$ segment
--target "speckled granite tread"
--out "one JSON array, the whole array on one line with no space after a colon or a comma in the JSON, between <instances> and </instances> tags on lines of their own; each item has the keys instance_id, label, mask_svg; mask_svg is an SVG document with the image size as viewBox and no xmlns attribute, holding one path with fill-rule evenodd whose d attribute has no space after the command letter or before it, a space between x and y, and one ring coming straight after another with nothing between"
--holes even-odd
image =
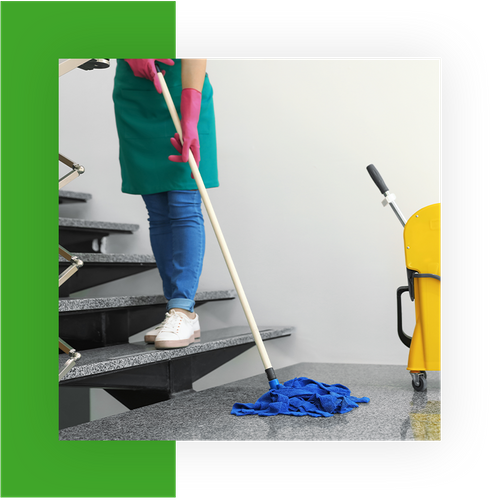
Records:
<instances>
[{"instance_id":1,"label":"speckled granite tread","mask_svg":"<svg viewBox=\"0 0 500 500\"><path fill-rule=\"evenodd\" d=\"M90 298L59 298L59 312L62 313L72 311L77 311L115 308L154 305L167 303L164 295L140 295L138 296L124 296L112 297ZM237 296L236 291L232 289L227 290L203 291L198 291L195 296L195 302L201 301L233 299Z\"/></svg>"},{"instance_id":2,"label":"speckled granite tread","mask_svg":"<svg viewBox=\"0 0 500 500\"><path fill-rule=\"evenodd\" d=\"M59 217L59 227L69 227L87 229L100 229L113 231L118 232L122 231L129 232L133 232L139 230L139 225L133 224L119 223L99 221L90 221L82 219L69 218Z\"/></svg>"},{"instance_id":3,"label":"speckled granite tread","mask_svg":"<svg viewBox=\"0 0 500 500\"><path fill-rule=\"evenodd\" d=\"M253 336L248 326L229 327L205 332L202 325L201 340L183 349L156 350L154 345L143 342L139 342L79 351L82 356L75 366L62 380L67 380L95 375L146 364L153 363L233 346L245 344L254 343ZM260 327L259 331L263 340L267 340L291 335L294 331L293 327ZM62 353L59 357L59 370L69 357Z\"/></svg>"},{"instance_id":4,"label":"speckled granite tread","mask_svg":"<svg viewBox=\"0 0 500 500\"><path fill-rule=\"evenodd\" d=\"M121 263L125 264L130 263L156 263L154 256L146 254L113 254L91 253L82 253L76 252L76 255L84 262L84 266L87 263ZM59 262L64 263L69 262L63 257L59 255Z\"/></svg>"},{"instance_id":5,"label":"speckled granite tread","mask_svg":"<svg viewBox=\"0 0 500 500\"><path fill-rule=\"evenodd\" d=\"M83 200L90 200L93 196L89 193L75 192L73 191L59 190L59 197L76 199Z\"/></svg>"}]
</instances>

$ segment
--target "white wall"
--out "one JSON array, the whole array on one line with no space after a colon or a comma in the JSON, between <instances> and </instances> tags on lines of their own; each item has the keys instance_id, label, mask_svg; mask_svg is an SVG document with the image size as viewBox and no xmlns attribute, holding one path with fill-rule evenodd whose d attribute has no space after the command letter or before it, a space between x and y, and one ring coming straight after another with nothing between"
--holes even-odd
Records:
<instances>
[{"instance_id":1,"label":"white wall","mask_svg":"<svg viewBox=\"0 0 500 500\"><path fill-rule=\"evenodd\" d=\"M208 73L213 86L216 111L220 188L208 190L258 325L294 325L297 332L290 338L265 343L274 368L306 361L340 363L406 364L408 351L396 334L396 288L406 283L401 225L390 209L381 207L382 197L365 170L370 162L378 168L407 218L425 205L440 202L440 73L438 60L208 60ZM72 190L92 193L93 199L85 205L61 206L62 216L140 224L141 228L134 236L111 236L106 244L108 253L151 253L145 209L141 197L121 194L118 147L111 96L115 64L113 60L110 69L85 72L78 69L60 78L60 152L86 167L86 173L67 187ZM197 383L197 390L259 373L264 370L255 347ZM200 289L233 287L209 222L206 216L207 248ZM197 309L203 330L246 322L238 300L205 305ZM155 270L140 276L101 286L86 295L117 295L161 293L161 284ZM411 334L413 320L412 302L406 301L405 328Z\"/></svg>"}]
</instances>

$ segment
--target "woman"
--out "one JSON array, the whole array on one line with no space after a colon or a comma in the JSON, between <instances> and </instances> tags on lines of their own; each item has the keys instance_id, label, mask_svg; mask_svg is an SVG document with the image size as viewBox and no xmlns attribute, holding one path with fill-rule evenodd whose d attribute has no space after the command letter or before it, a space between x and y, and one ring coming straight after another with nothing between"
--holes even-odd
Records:
<instances>
[{"instance_id":1,"label":"woman","mask_svg":"<svg viewBox=\"0 0 500 500\"><path fill-rule=\"evenodd\" d=\"M194 311L194 299L202 269L205 247L204 223L201 208L201 198L187 161L191 149L198 166L206 188L218 186L215 125L211 85L206 72L206 60L196 59L171 60L167 59L118 59L113 94L117 128L120 145L120 159L123 193L142 195L148 211L151 245L163 283L163 291L168 303L165 319L158 327L146 333L144 341L155 344L156 349L175 348L187 346L200 336L199 318ZM163 97L154 62L160 66L180 118L184 143L181 144Z\"/></svg>"}]
</instances>

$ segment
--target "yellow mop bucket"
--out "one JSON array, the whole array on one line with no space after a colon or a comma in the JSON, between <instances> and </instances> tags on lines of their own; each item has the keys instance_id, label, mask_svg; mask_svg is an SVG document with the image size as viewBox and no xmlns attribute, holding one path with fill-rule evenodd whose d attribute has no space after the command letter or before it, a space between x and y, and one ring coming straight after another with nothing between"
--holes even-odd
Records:
<instances>
[{"instance_id":1,"label":"yellow mop bucket","mask_svg":"<svg viewBox=\"0 0 500 500\"><path fill-rule=\"evenodd\" d=\"M373 164L366 167L371 177L384 196L383 205L389 204L404 227L403 233L408 284L397 289L397 327L400 340L410 349L407 368L410 372L413 386L416 391L422 391L427 388L426 371L440 371L440 207L439 203L427 206L415 213L406 221L395 202L395 195L390 193L385 183ZM401 298L404 292L409 292L411 300L415 302L415 317L416 323L412 338L404 333L402 325L402 307Z\"/></svg>"}]
</instances>

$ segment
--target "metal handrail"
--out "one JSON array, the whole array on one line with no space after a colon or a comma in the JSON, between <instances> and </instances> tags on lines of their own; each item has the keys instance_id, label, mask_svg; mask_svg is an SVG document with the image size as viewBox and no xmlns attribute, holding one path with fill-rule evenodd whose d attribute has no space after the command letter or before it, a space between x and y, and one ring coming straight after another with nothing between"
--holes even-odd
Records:
<instances>
[{"instance_id":1,"label":"metal handrail","mask_svg":"<svg viewBox=\"0 0 500 500\"><path fill-rule=\"evenodd\" d=\"M86 70L90 70L109 67L109 59L68 59L59 64L59 77L60 77L76 68ZM72 264L64 272L59 275L59 287L77 272L84 264L82 260L77 256L73 255L61 246L59 246L59 254ZM84 173L86 169L81 165L76 163L63 155L59 154L59 161L63 163L71 169L71 172L59 179L59 190ZM67 360L59 374L59 381L72 369L76 362L82 356L77 351L59 337L59 348L64 352L69 355L69 359Z\"/></svg>"}]
</instances>

